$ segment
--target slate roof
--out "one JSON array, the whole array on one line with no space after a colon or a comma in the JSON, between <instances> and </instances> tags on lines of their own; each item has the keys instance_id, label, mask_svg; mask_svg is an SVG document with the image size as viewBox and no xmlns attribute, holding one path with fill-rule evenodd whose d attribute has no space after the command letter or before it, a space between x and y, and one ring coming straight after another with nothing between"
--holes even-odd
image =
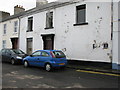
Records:
<instances>
[{"instance_id":1,"label":"slate roof","mask_svg":"<svg viewBox=\"0 0 120 90\"><path fill-rule=\"evenodd\" d=\"M79 0L76 1L76 0L75 1L73 0L69 1L63 2L54 2L48 3L44 5L37 7L31 9L24 12L22 12L18 14L13 15L2 20L1 22L2 22L12 19L16 18L23 17L26 15L31 15L31 14L40 12L48 10L53 9L64 6L78 2Z\"/></svg>"}]
</instances>

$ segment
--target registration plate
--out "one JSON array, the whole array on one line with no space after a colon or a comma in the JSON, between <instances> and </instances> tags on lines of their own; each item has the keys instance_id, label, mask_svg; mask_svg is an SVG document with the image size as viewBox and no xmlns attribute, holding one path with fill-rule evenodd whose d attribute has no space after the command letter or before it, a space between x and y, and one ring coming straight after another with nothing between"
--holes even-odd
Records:
<instances>
[{"instance_id":1,"label":"registration plate","mask_svg":"<svg viewBox=\"0 0 120 90\"><path fill-rule=\"evenodd\" d=\"M65 63L61 63L58 65L65 65Z\"/></svg>"}]
</instances>

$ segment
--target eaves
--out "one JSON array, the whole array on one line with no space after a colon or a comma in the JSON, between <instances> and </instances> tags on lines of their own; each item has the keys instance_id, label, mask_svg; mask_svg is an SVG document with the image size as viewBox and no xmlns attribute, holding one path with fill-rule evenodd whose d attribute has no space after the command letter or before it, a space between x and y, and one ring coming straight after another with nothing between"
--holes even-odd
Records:
<instances>
[{"instance_id":1,"label":"eaves","mask_svg":"<svg viewBox=\"0 0 120 90\"><path fill-rule=\"evenodd\" d=\"M19 17L22 18L26 16L32 15L37 13L42 12L53 9L61 7L72 4L79 2L80 1L72 1L70 2L63 2L65 3L61 2L63 3L59 2L55 2L49 3L38 8L34 8L27 11L22 15Z\"/></svg>"}]
</instances>

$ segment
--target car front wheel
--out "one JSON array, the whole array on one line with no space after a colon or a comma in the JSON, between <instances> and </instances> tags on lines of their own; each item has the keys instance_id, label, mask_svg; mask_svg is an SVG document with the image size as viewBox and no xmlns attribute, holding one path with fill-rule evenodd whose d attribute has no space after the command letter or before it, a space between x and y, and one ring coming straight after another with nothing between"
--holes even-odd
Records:
<instances>
[{"instance_id":1,"label":"car front wheel","mask_svg":"<svg viewBox=\"0 0 120 90\"><path fill-rule=\"evenodd\" d=\"M28 67L29 65L30 64L26 61L24 61L24 67Z\"/></svg>"},{"instance_id":2,"label":"car front wheel","mask_svg":"<svg viewBox=\"0 0 120 90\"><path fill-rule=\"evenodd\" d=\"M15 60L13 59L11 59L11 64L14 65L15 65Z\"/></svg>"},{"instance_id":3,"label":"car front wheel","mask_svg":"<svg viewBox=\"0 0 120 90\"><path fill-rule=\"evenodd\" d=\"M49 72L50 71L52 70L52 67L49 63L45 65L45 70Z\"/></svg>"}]
</instances>

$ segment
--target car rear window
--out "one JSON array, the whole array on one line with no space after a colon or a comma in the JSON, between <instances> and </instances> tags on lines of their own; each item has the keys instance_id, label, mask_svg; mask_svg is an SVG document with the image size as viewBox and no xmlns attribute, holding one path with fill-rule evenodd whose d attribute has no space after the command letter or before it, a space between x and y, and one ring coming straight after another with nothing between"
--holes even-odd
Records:
<instances>
[{"instance_id":1,"label":"car rear window","mask_svg":"<svg viewBox=\"0 0 120 90\"><path fill-rule=\"evenodd\" d=\"M56 58L65 58L66 57L64 53L61 51L53 51L54 54Z\"/></svg>"}]
</instances>

